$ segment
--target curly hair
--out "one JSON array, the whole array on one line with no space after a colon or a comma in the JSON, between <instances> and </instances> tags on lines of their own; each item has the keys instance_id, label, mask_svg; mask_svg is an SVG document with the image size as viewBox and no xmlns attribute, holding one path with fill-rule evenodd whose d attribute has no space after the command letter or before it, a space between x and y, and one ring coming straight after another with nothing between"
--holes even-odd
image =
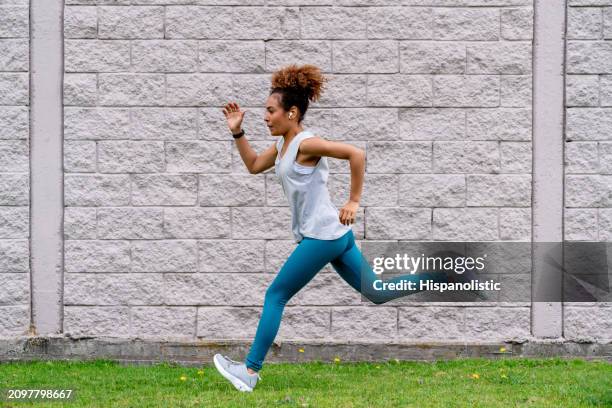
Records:
<instances>
[{"instance_id":1,"label":"curly hair","mask_svg":"<svg viewBox=\"0 0 612 408\"><path fill-rule=\"evenodd\" d=\"M298 121L302 122L309 105L309 101L317 101L320 97L324 88L324 83L327 82L327 78L323 76L320 69L314 65L306 64L299 67L295 64L291 64L275 72L272 76L272 84L270 94L280 94L280 103L287 112L293 105L299 109L300 113Z\"/></svg>"}]
</instances>

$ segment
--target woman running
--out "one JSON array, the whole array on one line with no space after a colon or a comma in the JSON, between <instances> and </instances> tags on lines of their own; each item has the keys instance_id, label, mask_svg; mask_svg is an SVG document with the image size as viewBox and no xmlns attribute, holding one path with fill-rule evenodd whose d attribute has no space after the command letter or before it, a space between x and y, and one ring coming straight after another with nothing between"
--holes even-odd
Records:
<instances>
[{"instance_id":1,"label":"woman running","mask_svg":"<svg viewBox=\"0 0 612 408\"><path fill-rule=\"evenodd\" d=\"M327 80L315 65L291 65L273 73L271 90L266 103L265 121L272 136L280 136L277 141L259 155L251 148L241 127L245 112L235 103L228 103L223 110L228 126L234 137L242 159L251 174L261 173L273 166L289 202L292 216L292 231L297 245L265 293L264 306L253 343L244 362L237 362L219 354L214 355L214 365L239 391L252 391L258 381L265 357L278 332L284 308L287 302L317 274L328 262L347 283L375 304L381 304L406 294L406 291L374 290L374 281L379 279L356 245L351 226L355 221L363 187L366 154L363 150L349 144L326 140L303 127L302 123L310 101L317 101ZM326 157L348 160L350 164L350 198L339 211L331 201L326 185L329 171ZM450 277L443 273L422 273L418 275L402 275L384 282L412 281L418 283L422 278L445 283Z\"/></svg>"}]
</instances>

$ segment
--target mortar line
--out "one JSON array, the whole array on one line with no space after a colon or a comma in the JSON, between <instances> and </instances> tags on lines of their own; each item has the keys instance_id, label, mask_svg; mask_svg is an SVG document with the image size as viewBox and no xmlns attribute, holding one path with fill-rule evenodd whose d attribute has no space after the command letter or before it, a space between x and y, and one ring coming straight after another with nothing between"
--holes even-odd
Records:
<instances>
[{"instance_id":1,"label":"mortar line","mask_svg":"<svg viewBox=\"0 0 612 408\"><path fill-rule=\"evenodd\" d=\"M32 120L31 109L32 103L31 101L32 95L31 91L32 87L32 32L32 9L30 0L28 6L28 37L28 85L29 89L28 116L28 154L29 186L28 219L29 223L28 228L28 253L30 254L28 263L29 269L28 273L29 285L29 319L28 334L35 334L34 315L34 299L33 292L34 282L33 278L32 245L32 190L31 186L32 170Z\"/></svg>"},{"instance_id":2,"label":"mortar line","mask_svg":"<svg viewBox=\"0 0 612 408\"><path fill-rule=\"evenodd\" d=\"M565 138L567 126L567 122L566 111L567 113L566 98L567 56L568 17L567 8L567 3L564 8L563 33L563 65L562 88L562 98L561 98L563 106L562 117L562 123L561 160L562 166L561 171L563 183L562 184L562 191L561 224L561 239L562 245L565 240L565 177L565 167L564 163L565 157ZM560 336L564 336L564 308L563 303L561 303L560 314ZM564 293L564 280L561 280L561 293ZM564 265L564 252L560 255L562 256L562 265ZM602 15L602 31L603 29L603 17ZM598 89L599 94L601 94L601 89Z\"/></svg>"}]
</instances>

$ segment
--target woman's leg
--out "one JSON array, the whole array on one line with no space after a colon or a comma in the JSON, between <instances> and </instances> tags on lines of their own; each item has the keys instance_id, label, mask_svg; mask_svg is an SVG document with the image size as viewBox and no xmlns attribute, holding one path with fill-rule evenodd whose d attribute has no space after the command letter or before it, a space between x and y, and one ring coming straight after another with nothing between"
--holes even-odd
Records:
<instances>
[{"instance_id":1,"label":"woman's leg","mask_svg":"<svg viewBox=\"0 0 612 408\"><path fill-rule=\"evenodd\" d=\"M246 359L246 366L252 370L259 371L262 367L264 359L279 329L285 304L319 272L323 267L333 259L339 256L347 247L348 234L335 240L320 240L309 238L305 238L298 244L266 291L263 309L254 340Z\"/></svg>"},{"instance_id":2,"label":"woman's leg","mask_svg":"<svg viewBox=\"0 0 612 408\"><path fill-rule=\"evenodd\" d=\"M400 275L383 281L387 283L414 282L415 290L392 290L385 288L385 290L376 290L374 287L374 282L381 279L373 270L364 257L354 241L354 236L350 234L348 248L336 258L330 262L334 268L347 283L365 296L371 301L376 304L382 304L394 299L414 293L420 292L419 283L422 280L431 280L437 282L447 282L448 278L446 274L441 272Z\"/></svg>"}]
</instances>

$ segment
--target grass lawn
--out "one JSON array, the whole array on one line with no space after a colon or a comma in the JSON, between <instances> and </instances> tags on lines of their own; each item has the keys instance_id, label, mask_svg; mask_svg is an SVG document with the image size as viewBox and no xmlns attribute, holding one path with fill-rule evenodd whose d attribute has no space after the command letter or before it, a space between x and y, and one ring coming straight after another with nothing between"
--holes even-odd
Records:
<instances>
[{"instance_id":1,"label":"grass lawn","mask_svg":"<svg viewBox=\"0 0 612 408\"><path fill-rule=\"evenodd\" d=\"M188 368L166 363L149 366L127 366L105 360L87 362L51 361L0 363L0 388L47 389L75 388L75 400L60 402L0 402L1 407L37 406L96 407L403 407L595 407L612 407L612 364L604 361L594 361L554 359L507 359L496 360L474 359L428 362L347 363L339 362L322 362L295 364L266 364L261 373L262 379L253 393L239 393L209 364L199 368Z\"/></svg>"}]
</instances>

